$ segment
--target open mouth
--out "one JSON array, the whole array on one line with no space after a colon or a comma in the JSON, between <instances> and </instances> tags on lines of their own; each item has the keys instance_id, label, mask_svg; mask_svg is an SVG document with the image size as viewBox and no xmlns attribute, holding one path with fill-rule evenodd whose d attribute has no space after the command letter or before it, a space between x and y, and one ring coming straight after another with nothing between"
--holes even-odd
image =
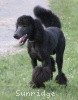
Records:
<instances>
[{"instance_id":1,"label":"open mouth","mask_svg":"<svg viewBox=\"0 0 78 100\"><path fill-rule=\"evenodd\" d=\"M16 34L14 34L13 38L14 36L14 38L19 40L19 44L20 46L24 45L26 41L28 38L27 34L22 36L20 36Z\"/></svg>"},{"instance_id":2,"label":"open mouth","mask_svg":"<svg viewBox=\"0 0 78 100\"><path fill-rule=\"evenodd\" d=\"M28 39L27 35L22 36L19 40L19 44L20 46L24 45L27 39Z\"/></svg>"}]
</instances>

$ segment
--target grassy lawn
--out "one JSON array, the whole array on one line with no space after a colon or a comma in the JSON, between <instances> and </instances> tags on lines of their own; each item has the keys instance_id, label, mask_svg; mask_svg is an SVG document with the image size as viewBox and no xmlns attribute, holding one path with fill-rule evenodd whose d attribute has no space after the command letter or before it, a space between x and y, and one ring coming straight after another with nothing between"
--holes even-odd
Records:
<instances>
[{"instance_id":1,"label":"grassy lawn","mask_svg":"<svg viewBox=\"0 0 78 100\"><path fill-rule=\"evenodd\" d=\"M54 73L54 77L53 80L45 83L46 84L46 88L44 89L31 89L33 88L29 87L29 84L28 84L31 79L32 69L30 62L30 59L27 52L22 52L19 54L14 55L10 56L2 57L0 59L0 100L78 100L78 0L50 0L50 6L51 10L57 14L60 18L62 23L62 29L64 32L66 39L66 48L65 52L64 59L63 69L66 74L66 75L68 79L68 85L66 88L63 86L59 86L59 85L55 83L55 77L57 74L57 72ZM25 94L29 92L32 93L34 92L36 94L30 95L32 94ZM43 95L40 93L45 92L45 96L43 93Z\"/></svg>"}]
</instances>

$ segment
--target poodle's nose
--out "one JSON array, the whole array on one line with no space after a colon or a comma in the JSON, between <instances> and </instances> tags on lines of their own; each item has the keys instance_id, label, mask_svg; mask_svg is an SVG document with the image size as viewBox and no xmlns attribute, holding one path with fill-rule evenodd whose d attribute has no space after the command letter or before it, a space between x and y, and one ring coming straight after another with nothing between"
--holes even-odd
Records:
<instances>
[{"instance_id":1,"label":"poodle's nose","mask_svg":"<svg viewBox=\"0 0 78 100\"><path fill-rule=\"evenodd\" d=\"M16 39L19 39L19 36L16 34L15 33L13 37Z\"/></svg>"}]
</instances>

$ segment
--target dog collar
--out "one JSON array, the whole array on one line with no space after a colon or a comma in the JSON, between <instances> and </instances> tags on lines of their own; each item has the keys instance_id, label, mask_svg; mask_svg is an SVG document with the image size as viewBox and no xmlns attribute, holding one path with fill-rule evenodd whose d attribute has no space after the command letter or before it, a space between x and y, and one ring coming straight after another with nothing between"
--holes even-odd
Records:
<instances>
[{"instance_id":1,"label":"dog collar","mask_svg":"<svg viewBox=\"0 0 78 100\"><path fill-rule=\"evenodd\" d=\"M35 41L31 41L29 40L30 43L33 43Z\"/></svg>"}]
</instances>

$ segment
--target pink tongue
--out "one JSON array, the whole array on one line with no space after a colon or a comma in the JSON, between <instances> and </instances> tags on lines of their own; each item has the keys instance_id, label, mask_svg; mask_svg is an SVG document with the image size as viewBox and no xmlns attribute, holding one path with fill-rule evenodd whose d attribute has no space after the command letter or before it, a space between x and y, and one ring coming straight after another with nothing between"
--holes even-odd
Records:
<instances>
[{"instance_id":1,"label":"pink tongue","mask_svg":"<svg viewBox=\"0 0 78 100\"><path fill-rule=\"evenodd\" d=\"M19 44L20 46L24 44L26 40L26 35L25 35L19 39Z\"/></svg>"},{"instance_id":2,"label":"pink tongue","mask_svg":"<svg viewBox=\"0 0 78 100\"><path fill-rule=\"evenodd\" d=\"M19 39L19 43L21 43L23 40L24 36Z\"/></svg>"}]
</instances>

